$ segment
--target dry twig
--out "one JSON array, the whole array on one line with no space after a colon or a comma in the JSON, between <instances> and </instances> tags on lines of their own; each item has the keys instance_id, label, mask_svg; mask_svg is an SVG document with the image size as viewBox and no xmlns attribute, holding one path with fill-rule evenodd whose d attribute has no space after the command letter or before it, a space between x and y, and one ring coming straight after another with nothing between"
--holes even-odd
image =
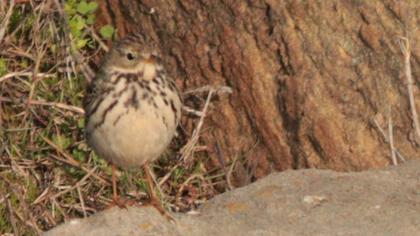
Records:
<instances>
[{"instance_id":1,"label":"dry twig","mask_svg":"<svg viewBox=\"0 0 420 236\"><path fill-rule=\"evenodd\" d=\"M389 136L387 136L385 132L381 127L378 122L374 117L373 120L372 118L373 123L378 130L382 136L385 142L385 143L389 144L390 143ZM394 148L394 150L396 154L400 159L401 161L405 162L406 159L404 157L398 150Z\"/></svg>"},{"instance_id":2,"label":"dry twig","mask_svg":"<svg viewBox=\"0 0 420 236\"><path fill-rule=\"evenodd\" d=\"M31 72L26 72L22 71L20 72L12 72L5 75L1 77L0 78L0 83L4 81L5 80L16 77L24 77L47 78L52 78L56 76L54 74L42 73L37 73L35 74Z\"/></svg>"},{"instance_id":3,"label":"dry twig","mask_svg":"<svg viewBox=\"0 0 420 236\"><path fill-rule=\"evenodd\" d=\"M82 115L84 114L84 110L83 109L79 107L66 104L62 103L53 102L49 102L37 100L20 100L22 104L23 103L25 104L32 105L47 106L54 107L60 109L66 110L77 113ZM0 102L8 102L10 103L15 102L12 99L4 97L0 97Z\"/></svg>"},{"instance_id":4,"label":"dry twig","mask_svg":"<svg viewBox=\"0 0 420 236\"><path fill-rule=\"evenodd\" d=\"M210 90L207 97L204 107L202 111L202 114L198 123L194 131L193 132L192 136L188 142L181 150L182 156L182 158L185 162L191 156L198 141L200 132L202 127L211 98L214 91L215 90Z\"/></svg>"},{"instance_id":5,"label":"dry twig","mask_svg":"<svg viewBox=\"0 0 420 236\"><path fill-rule=\"evenodd\" d=\"M3 20L0 25L0 45L3 39L9 23L10 19L10 18L12 15L15 4L15 2L14 0L10 0L9 4L9 8ZM4 1L6 0L1 0Z\"/></svg>"},{"instance_id":6,"label":"dry twig","mask_svg":"<svg viewBox=\"0 0 420 236\"><path fill-rule=\"evenodd\" d=\"M392 116L391 107L389 109L388 126L389 143L390 145L391 159L393 163L393 165L398 165L396 157L394 145L393 132Z\"/></svg>"},{"instance_id":7,"label":"dry twig","mask_svg":"<svg viewBox=\"0 0 420 236\"><path fill-rule=\"evenodd\" d=\"M411 52L409 39L406 37L400 37L401 40L400 43L401 50L403 54L404 58L405 74L408 94L413 123L413 126L415 130L417 137L418 142L420 142L420 126L418 116L416 109L413 87L414 81L412 77L411 66L410 62Z\"/></svg>"},{"instance_id":8,"label":"dry twig","mask_svg":"<svg viewBox=\"0 0 420 236\"><path fill-rule=\"evenodd\" d=\"M89 169L83 166L70 155L53 143L52 141L45 137L41 135L39 136L48 144L52 147L59 153L65 157L67 159L63 159L56 156L54 156L55 159L70 165L74 167L78 167L79 168L87 173L88 173L92 172L92 176L96 178L98 180L107 185L109 185L110 182L99 176L93 173L92 169Z\"/></svg>"},{"instance_id":9,"label":"dry twig","mask_svg":"<svg viewBox=\"0 0 420 236\"><path fill-rule=\"evenodd\" d=\"M182 147L181 152L182 153L181 158L185 161L189 159L189 158L193 153L195 149L197 143L199 139L200 132L203 125L204 119L206 116L207 111L212 97L214 93L232 93L232 89L230 87L224 86L215 87L211 86L205 86L200 88L192 90L187 91L183 94L199 93L208 91L208 93L204 107L202 111L198 112L193 110L195 112L189 111L193 109L191 109L184 107L183 109L196 115L200 117L200 119L196 127L193 132L192 136L184 147Z\"/></svg>"}]
</instances>

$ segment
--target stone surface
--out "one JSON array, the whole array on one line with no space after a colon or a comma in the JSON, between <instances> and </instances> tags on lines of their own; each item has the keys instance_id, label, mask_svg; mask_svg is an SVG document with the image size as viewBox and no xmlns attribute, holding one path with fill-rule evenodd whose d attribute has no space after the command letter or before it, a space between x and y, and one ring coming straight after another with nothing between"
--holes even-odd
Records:
<instances>
[{"instance_id":1,"label":"stone surface","mask_svg":"<svg viewBox=\"0 0 420 236\"><path fill-rule=\"evenodd\" d=\"M122 209L113 208L85 219L72 220L44 234L48 236L63 235L222 235L382 235L418 235L420 231L420 161L411 161L402 165L381 170L374 170L362 172L342 173L325 170L317 170L313 169L293 171L288 171L272 174L250 185L218 196L210 200L196 211L196 214L174 214L175 222L168 222L155 210L151 207Z\"/></svg>"}]
</instances>

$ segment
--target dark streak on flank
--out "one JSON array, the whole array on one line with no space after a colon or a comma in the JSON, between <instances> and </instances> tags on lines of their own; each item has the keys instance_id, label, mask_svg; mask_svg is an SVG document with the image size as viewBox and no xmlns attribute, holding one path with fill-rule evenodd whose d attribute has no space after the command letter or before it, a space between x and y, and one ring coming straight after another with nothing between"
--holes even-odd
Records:
<instances>
[{"instance_id":1,"label":"dark streak on flank","mask_svg":"<svg viewBox=\"0 0 420 236\"><path fill-rule=\"evenodd\" d=\"M177 111L174 104L174 102L171 98L170 102L171 108L174 113L178 112Z\"/></svg>"},{"instance_id":2,"label":"dark streak on flank","mask_svg":"<svg viewBox=\"0 0 420 236\"><path fill-rule=\"evenodd\" d=\"M90 115L96 112L100 105L104 100L106 96L100 96L99 98L94 100L93 103L89 104L86 115L86 116L88 119ZM93 108L92 106L93 104Z\"/></svg>"},{"instance_id":3,"label":"dark streak on flank","mask_svg":"<svg viewBox=\"0 0 420 236\"><path fill-rule=\"evenodd\" d=\"M157 94L156 90L155 92L155 87L152 86L150 91L148 91L150 95L151 94L152 97L155 97Z\"/></svg>"},{"instance_id":4,"label":"dark streak on flank","mask_svg":"<svg viewBox=\"0 0 420 236\"><path fill-rule=\"evenodd\" d=\"M152 105L153 103L153 106L157 109L158 108L157 104L153 99Z\"/></svg>"},{"instance_id":5,"label":"dark streak on flank","mask_svg":"<svg viewBox=\"0 0 420 236\"><path fill-rule=\"evenodd\" d=\"M103 92L98 99L94 100L97 101L95 105L94 105L92 109L88 109L88 113L85 115L88 117L92 114L94 114L105 99L113 89L107 89L103 91Z\"/></svg>"},{"instance_id":6,"label":"dark streak on flank","mask_svg":"<svg viewBox=\"0 0 420 236\"><path fill-rule=\"evenodd\" d=\"M165 77L161 77L159 76L158 78L160 81L162 85L162 88L166 89L167 85L167 83L165 79L163 78Z\"/></svg>"},{"instance_id":7,"label":"dark streak on flank","mask_svg":"<svg viewBox=\"0 0 420 236\"><path fill-rule=\"evenodd\" d=\"M117 126L116 125L120 119L121 119L124 114L120 114L115 120L114 119L113 126Z\"/></svg>"},{"instance_id":8,"label":"dark streak on flank","mask_svg":"<svg viewBox=\"0 0 420 236\"><path fill-rule=\"evenodd\" d=\"M162 116L162 121L167 129L169 128L168 124L166 120L165 116Z\"/></svg>"},{"instance_id":9,"label":"dark streak on flank","mask_svg":"<svg viewBox=\"0 0 420 236\"><path fill-rule=\"evenodd\" d=\"M138 86L139 84L140 88L144 89L145 87L144 83L142 82L144 81L138 81Z\"/></svg>"},{"instance_id":10,"label":"dark streak on flank","mask_svg":"<svg viewBox=\"0 0 420 236\"><path fill-rule=\"evenodd\" d=\"M106 117L113 108L117 105L118 101L119 100L114 100L104 111L102 115L102 117L101 121L96 124L95 124L94 128L97 128L102 125L105 121Z\"/></svg>"},{"instance_id":11,"label":"dark streak on flank","mask_svg":"<svg viewBox=\"0 0 420 236\"><path fill-rule=\"evenodd\" d=\"M171 80L168 80L168 84L169 88L172 92L178 91L177 90L175 83Z\"/></svg>"},{"instance_id":12,"label":"dark streak on flank","mask_svg":"<svg viewBox=\"0 0 420 236\"><path fill-rule=\"evenodd\" d=\"M170 102L171 108L175 116L174 123L175 121L175 125L176 125L178 118L178 113L176 108L175 107L174 102L171 98Z\"/></svg>"}]
</instances>

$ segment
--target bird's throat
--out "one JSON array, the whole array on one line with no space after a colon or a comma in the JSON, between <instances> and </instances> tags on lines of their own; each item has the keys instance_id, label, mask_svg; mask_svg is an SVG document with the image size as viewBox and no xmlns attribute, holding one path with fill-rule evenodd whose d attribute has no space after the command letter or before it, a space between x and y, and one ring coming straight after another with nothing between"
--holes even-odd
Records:
<instances>
[{"instance_id":1,"label":"bird's throat","mask_svg":"<svg viewBox=\"0 0 420 236\"><path fill-rule=\"evenodd\" d=\"M156 64L152 63L142 63L143 65L143 79L148 80L153 80L151 79L155 78L157 72L157 68Z\"/></svg>"}]
</instances>

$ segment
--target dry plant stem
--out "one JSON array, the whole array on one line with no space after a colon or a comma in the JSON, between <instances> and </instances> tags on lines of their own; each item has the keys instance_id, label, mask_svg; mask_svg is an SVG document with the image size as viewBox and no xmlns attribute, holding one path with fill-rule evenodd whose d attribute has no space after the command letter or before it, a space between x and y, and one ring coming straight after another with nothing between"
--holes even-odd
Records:
<instances>
[{"instance_id":1,"label":"dry plant stem","mask_svg":"<svg viewBox=\"0 0 420 236\"><path fill-rule=\"evenodd\" d=\"M208 107L214 90L211 89L208 94L200 119L193 133L191 138L186 145L182 148L181 153L182 151L182 158L185 162L191 156L197 143L199 138L199 134L201 130Z\"/></svg>"},{"instance_id":2,"label":"dry plant stem","mask_svg":"<svg viewBox=\"0 0 420 236\"><path fill-rule=\"evenodd\" d=\"M66 110L77 113L82 115L84 114L84 110L82 108L62 103L50 102L35 100L27 101L29 100L24 100L21 102L27 104L32 105L47 106L54 107L60 109ZM13 100L9 98L1 97L0 98L0 102L13 102Z\"/></svg>"},{"instance_id":3,"label":"dry plant stem","mask_svg":"<svg viewBox=\"0 0 420 236\"><path fill-rule=\"evenodd\" d=\"M30 105L29 103L32 99L35 93L35 89L37 85L38 79L36 76L38 74L41 63L47 51L46 43L45 40L41 40L40 35L41 37L41 27L42 23L40 21L42 20L41 16L46 2L44 1L36 8L34 8L34 14L36 19L34 22L33 32L34 36L33 45L35 49L35 64L32 71L32 80L30 85L30 89L28 97L27 110L28 110ZM28 114L29 116L29 111L25 115L25 120Z\"/></svg>"},{"instance_id":4,"label":"dry plant stem","mask_svg":"<svg viewBox=\"0 0 420 236\"><path fill-rule=\"evenodd\" d=\"M392 116L391 112L391 108L389 108L388 128L389 140L391 156L391 159L393 163L393 165L398 165L396 157L394 145L393 132Z\"/></svg>"},{"instance_id":5,"label":"dry plant stem","mask_svg":"<svg viewBox=\"0 0 420 236\"><path fill-rule=\"evenodd\" d=\"M77 120L70 116L80 118L83 110L70 104L69 101L80 102L79 85L66 92L69 81L61 80L56 83L47 78L66 77L59 67L65 65L66 47L60 47L59 43L64 41L61 17L58 13L53 0L40 1L30 0L0 0L0 56L6 59L7 69L5 74L0 75L0 84L4 92L0 99L0 123L5 129L0 131L5 133L4 142L0 144L0 150L3 154L0 169L13 184L4 189L10 203L9 212L5 197L0 196L0 205L4 206L4 217L0 217L1 225L0 233L11 233L17 235L37 235L63 221L76 216L92 214L103 202L90 202L91 194L98 196L110 187L111 178L91 166L93 159L89 158L87 163L77 161L70 151L77 150L80 155L88 153L85 145L80 145L83 135L77 127ZM77 173L84 170L83 179L74 181L76 176L68 172L56 171L56 164L61 165L60 162L75 167ZM52 136L65 134L68 139L73 141L71 147L65 149L50 140ZM71 81L78 80L70 70ZM70 58L69 68L77 63ZM48 117L48 112L54 112L55 118ZM98 188L102 191L92 193ZM60 0L60 4L64 4L65 0ZM29 37L19 37L25 34ZM81 61L88 61L83 57ZM47 99L41 99L46 95ZM0 177L0 183L4 179Z\"/></svg>"},{"instance_id":6,"label":"dry plant stem","mask_svg":"<svg viewBox=\"0 0 420 236\"><path fill-rule=\"evenodd\" d=\"M230 94L232 93L232 89L230 87L226 86L212 86L208 85L199 88L188 90L183 93L185 95L199 93L212 91L216 93L217 94L227 93Z\"/></svg>"},{"instance_id":7,"label":"dry plant stem","mask_svg":"<svg viewBox=\"0 0 420 236\"><path fill-rule=\"evenodd\" d=\"M6 199L6 205L9 212L9 219L12 226L13 231L14 235L20 235L18 229L16 225L16 219L14 215L13 208L11 204L9 199Z\"/></svg>"},{"instance_id":8,"label":"dry plant stem","mask_svg":"<svg viewBox=\"0 0 420 236\"><path fill-rule=\"evenodd\" d=\"M46 187L48 188L45 188L43 192L34 200L32 204L37 204L43 201L43 199L47 197L47 195L50 191L50 187Z\"/></svg>"},{"instance_id":9,"label":"dry plant stem","mask_svg":"<svg viewBox=\"0 0 420 236\"><path fill-rule=\"evenodd\" d=\"M51 102L39 101L35 101L33 100L29 102L29 104L34 105L49 106L54 107L65 110L71 111L82 115L84 114L84 110L82 108L70 105L69 105L62 103Z\"/></svg>"},{"instance_id":10,"label":"dry plant stem","mask_svg":"<svg viewBox=\"0 0 420 236\"><path fill-rule=\"evenodd\" d=\"M15 2L14 0L10 0L9 4L9 8L6 14L6 15L0 25L0 45L3 39L7 28L10 20L11 15L12 15L15 4ZM7 0L3 0L1 1L5 1Z\"/></svg>"},{"instance_id":11,"label":"dry plant stem","mask_svg":"<svg viewBox=\"0 0 420 236\"><path fill-rule=\"evenodd\" d=\"M59 153L65 157L67 159L58 158L60 157L55 157L55 159L75 167L79 168L87 173L88 173L92 170L83 166L78 162L69 154L60 149L59 147L55 145L52 141L45 137L41 135L39 136L48 144L52 147ZM109 182L100 176L97 175L92 173L93 174L91 175L104 184L108 185L110 183Z\"/></svg>"},{"instance_id":12,"label":"dry plant stem","mask_svg":"<svg viewBox=\"0 0 420 236\"><path fill-rule=\"evenodd\" d=\"M92 176L96 169L96 167L95 167L87 173L84 177L73 186L63 191L56 194L51 197L52 199L56 199L57 197L62 196L62 195L67 193L83 185L90 176ZM34 202L34 204L38 203L41 201L37 199L41 198L39 197L38 197ZM43 195L42 193L41 196Z\"/></svg>"},{"instance_id":13,"label":"dry plant stem","mask_svg":"<svg viewBox=\"0 0 420 236\"><path fill-rule=\"evenodd\" d=\"M76 187L78 195L80 200L81 206L83 213L85 219L87 217L87 215L84 202L82 193L81 192L80 186L78 186Z\"/></svg>"},{"instance_id":14,"label":"dry plant stem","mask_svg":"<svg viewBox=\"0 0 420 236\"><path fill-rule=\"evenodd\" d=\"M109 49L101 39L96 33L94 29L92 28L94 27L89 27L88 29L93 39L98 42L99 46L106 52L110 51L109 50Z\"/></svg>"},{"instance_id":15,"label":"dry plant stem","mask_svg":"<svg viewBox=\"0 0 420 236\"><path fill-rule=\"evenodd\" d=\"M162 186L170 177L175 170L176 169L180 166L180 163L177 163L176 165L172 167L170 171L168 172L167 173L164 177L161 178L158 184L158 186Z\"/></svg>"},{"instance_id":16,"label":"dry plant stem","mask_svg":"<svg viewBox=\"0 0 420 236\"><path fill-rule=\"evenodd\" d=\"M201 117L203 116L203 113L200 111L198 111L184 105L182 108L183 110L187 112L196 116Z\"/></svg>"},{"instance_id":17,"label":"dry plant stem","mask_svg":"<svg viewBox=\"0 0 420 236\"><path fill-rule=\"evenodd\" d=\"M413 88L414 81L412 77L411 67L410 62L411 52L409 39L405 37L401 37L402 41L404 41L404 44L400 43L403 55L404 55L405 72L405 76L407 80L407 87L409 99L410 106L412 115L413 123L414 128L417 135L417 139L420 143L420 126L416 109Z\"/></svg>"},{"instance_id":18,"label":"dry plant stem","mask_svg":"<svg viewBox=\"0 0 420 236\"><path fill-rule=\"evenodd\" d=\"M190 176L180 185L180 186L178 190L177 196L176 197L179 202L179 200L180 196L187 185L189 183L194 179L200 179L204 182L206 182L206 179L200 174L194 174Z\"/></svg>"},{"instance_id":19,"label":"dry plant stem","mask_svg":"<svg viewBox=\"0 0 420 236\"><path fill-rule=\"evenodd\" d=\"M234 168L239 157L239 154L236 154L234 159L229 169L227 174L226 175L226 179L228 186L229 189L232 190L234 189L234 187L231 181L231 178Z\"/></svg>"},{"instance_id":20,"label":"dry plant stem","mask_svg":"<svg viewBox=\"0 0 420 236\"><path fill-rule=\"evenodd\" d=\"M2 196L2 198L0 200L0 204L3 204L10 195L10 193L5 194L7 195Z\"/></svg>"},{"instance_id":21,"label":"dry plant stem","mask_svg":"<svg viewBox=\"0 0 420 236\"><path fill-rule=\"evenodd\" d=\"M14 45L8 45L14 48L12 49L7 49L6 51L2 52L0 52L0 55L3 55L9 57L14 57L8 54L10 53L21 57L24 57L30 59L31 61L35 61L35 58L31 54L26 52L20 48Z\"/></svg>"},{"instance_id":22,"label":"dry plant stem","mask_svg":"<svg viewBox=\"0 0 420 236\"><path fill-rule=\"evenodd\" d=\"M54 0L54 2L61 16L64 27L65 41L67 49L68 56L66 59L66 63L67 67L69 67L73 68L74 73L75 71L75 62L73 61L76 61L78 65L79 65L84 76L88 82L92 81L95 75L95 73L90 66L86 64L83 60L84 57L77 51L75 49L73 52L70 50L71 40L71 35L67 32L70 32L67 19L68 19L67 15L62 7L60 0ZM70 74L69 70L67 75L70 79Z\"/></svg>"},{"instance_id":23,"label":"dry plant stem","mask_svg":"<svg viewBox=\"0 0 420 236\"><path fill-rule=\"evenodd\" d=\"M5 75L1 77L0 78L0 82L2 82L5 80L15 77L33 77L48 78L52 78L56 76L57 75L52 74L42 73L38 73L34 74L33 72L26 72L23 71L19 72L12 72Z\"/></svg>"},{"instance_id":24,"label":"dry plant stem","mask_svg":"<svg viewBox=\"0 0 420 236\"><path fill-rule=\"evenodd\" d=\"M376 119L373 119L373 123L374 123L376 128L378 129L382 136L385 142L385 143L389 144L389 139L386 134L384 130L382 129ZM403 162L407 161L406 160L402 154L396 149L394 147L394 150L396 154L400 159Z\"/></svg>"},{"instance_id":25,"label":"dry plant stem","mask_svg":"<svg viewBox=\"0 0 420 236\"><path fill-rule=\"evenodd\" d=\"M197 89L190 90L185 92L184 95L191 94L195 93L208 92L207 98L203 110L201 111L196 111L188 107L183 106L183 110L198 116L201 117L196 127L193 132L192 136L184 147L182 147L181 152L182 153L181 157L184 161L188 160L193 153L199 138L199 136L208 108L213 93L232 93L232 89L227 86L204 86Z\"/></svg>"}]
</instances>

